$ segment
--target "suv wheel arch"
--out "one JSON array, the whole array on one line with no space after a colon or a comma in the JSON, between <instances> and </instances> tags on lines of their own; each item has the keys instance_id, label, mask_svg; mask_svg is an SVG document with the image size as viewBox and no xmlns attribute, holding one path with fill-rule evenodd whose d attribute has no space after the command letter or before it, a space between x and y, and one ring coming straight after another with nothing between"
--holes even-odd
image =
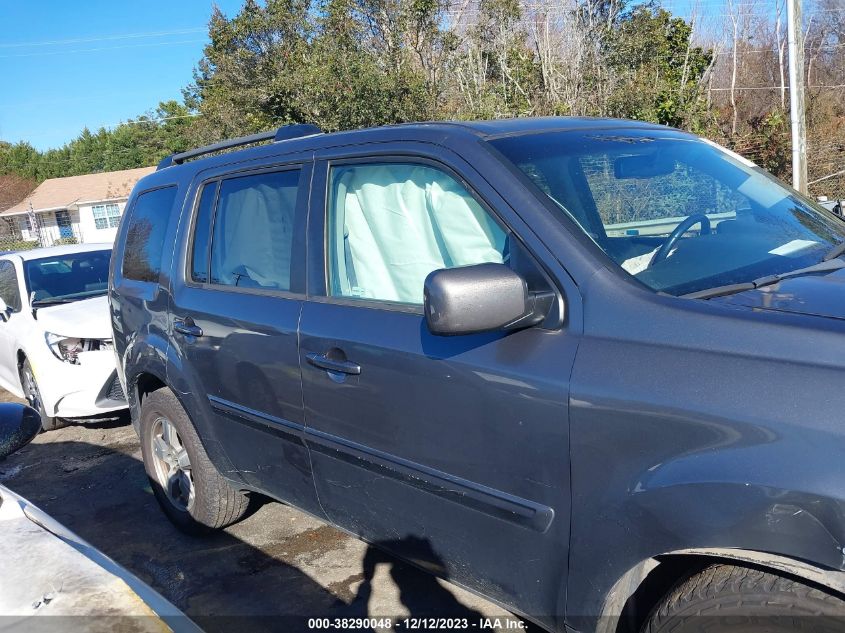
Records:
<instances>
[{"instance_id":1,"label":"suv wheel arch","mask_svg":"<svg viewBox=\"0 0 845 633\"><path fill-rule=\"evenodd\" d=\"M752 567L781 576L790 577L802 583L820 588L845 598L845 572L826 569L801 560L759 551L724 548L691 548L671 552L646 559L633 567L616 582L606 596L596 629L597 633L626 633L638 630L653 609L672 589L676 584L714 564L730 564Z\"/></svg>"},{"instance_id":2,"label":"suv wheel arch","mask_svg":"<svg viewBox=\"0 0 845 633\"><path fill-rule=\"evenodd\" d=\"M166 383L158 376L152 373L144 371L135 377L134 384L131 389L135 395L136 404L139 408L145 397L154 391L166 387Z\"/></svg>"},{"instance_id":3,"label":"suv wheel arch","mask_svg":"<svg viewBox=\"0 0 845 633\"><path fill-rule=\"evenodd\" d=\"M171 392L184 410L196 432L200 443L219 471L226 473L226 478L237 484L244 489L248 488L239 472L229 459L227 454L212 432L208 432L207 425L198 425L194 417L195 413L193 409L187 406L182 394L157 374L147 368L132 376L127 376L127 387L130 412L133 424L140 437L140 417L141 407L146 397L161 389L166 389Z\"/></svg>"}]
</instances>

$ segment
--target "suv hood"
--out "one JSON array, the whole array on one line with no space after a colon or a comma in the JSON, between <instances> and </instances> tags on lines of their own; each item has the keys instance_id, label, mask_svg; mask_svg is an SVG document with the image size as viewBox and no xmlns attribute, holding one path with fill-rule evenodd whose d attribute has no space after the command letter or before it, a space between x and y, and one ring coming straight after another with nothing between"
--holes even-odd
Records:
<instances>
[{"instance_id":1,"label":"suv hood","mask_svg":"<svg viewBox=\"0 0 845 633\"><path fill-rule=\"evenodd\" d=\"M810 275L788 278L773 284L727 296L714 298L709 300L733 306L818 316L845 320L845 268L825 275Z\"/></svg>"},{"instance_id":2,"label":"suv hood","mask_svg":"<svg viewBox=\"0 0 845 633\"><path fill-rule=\"evenodd\" d=\"M37 310L37 322L43 330L63 336L93 339L112 339L112 334L107 295L75 301L71 303L40 307Z\"/></svg>"}]
</instances>

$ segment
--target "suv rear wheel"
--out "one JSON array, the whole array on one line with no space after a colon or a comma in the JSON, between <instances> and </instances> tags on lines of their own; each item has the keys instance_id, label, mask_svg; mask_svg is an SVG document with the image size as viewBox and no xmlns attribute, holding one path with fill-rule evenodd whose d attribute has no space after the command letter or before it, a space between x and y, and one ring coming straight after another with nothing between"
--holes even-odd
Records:
<instances>
[{"instance_id":1,"label":"suv rear wheel","mask_svg":"<svg viewBox=\"0 0 845 633\"><path fill-rule=\"evenodd\" d=\"M171 521L182 531L192 534L200 534L232 524L242 517L247 508L248 498L245 493L235 488L219 474L209 459L189 418L171 390L163 388L148 395L142 402L140 420L142 454L145 468L157 500Z\"/></svg>"},{"instance_id":2,"label":"suv rear wheel","mask_svg":"<svg viewBox=\"0 0 845 633\"><path fill-rule=\"evenodd\" d=\"M741 633L756 631L785 632L799 630L826 632L841 631L845 609L845 601L833 594L788 578L751 568L719 564L709 567L676 586L654 611L643 627L642 633L688 633L710 631Z\"/></svg>"}]
</instances>

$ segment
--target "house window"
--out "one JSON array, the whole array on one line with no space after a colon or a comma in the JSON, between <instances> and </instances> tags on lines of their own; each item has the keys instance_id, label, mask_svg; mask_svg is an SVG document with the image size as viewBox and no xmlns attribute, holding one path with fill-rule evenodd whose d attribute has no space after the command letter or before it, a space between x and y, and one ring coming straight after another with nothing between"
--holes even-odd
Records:
<instances>
[{"instance_id":1,"label":"house window","mask_svg":"<svg viewBox=\"0 0 845 633\"><path fill-rule=\"evenodd\" d=\"M119 225L121 213L117 204L93 205L93 215L96 229L116 228Z\"/></svg>"}]
</instances>

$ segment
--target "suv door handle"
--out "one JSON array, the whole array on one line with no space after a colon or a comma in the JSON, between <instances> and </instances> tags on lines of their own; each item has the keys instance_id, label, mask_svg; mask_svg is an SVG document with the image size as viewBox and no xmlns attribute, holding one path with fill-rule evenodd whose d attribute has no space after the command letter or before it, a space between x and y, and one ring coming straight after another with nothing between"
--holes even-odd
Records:
<instances>
[{"instance_id":1,"label":"suv door handle","mask_svg":"<svg viewBox=\"0 0 845 633\"><path fill-rule=\"evenodd\" d=\"M332 359L323 354L313 353L308 353L306 356L308 362L313 365L320 368L335 372L353 375L360 375L361 371L361 366L349 360L338 360Z\"/></svg>"},{"instance_id":2,"label":"suv door handle","mask_svg":"<svg viewBox=\"0 0 845 633\"><path fill-rule=\"evenodd\" d=\"M173 326L174 331L178 332L186 336L197 337L201 337L203 333L202 329L194 323L193 318L187 317L184 319L174 319Z\"/></svg>"}]
</instances>

